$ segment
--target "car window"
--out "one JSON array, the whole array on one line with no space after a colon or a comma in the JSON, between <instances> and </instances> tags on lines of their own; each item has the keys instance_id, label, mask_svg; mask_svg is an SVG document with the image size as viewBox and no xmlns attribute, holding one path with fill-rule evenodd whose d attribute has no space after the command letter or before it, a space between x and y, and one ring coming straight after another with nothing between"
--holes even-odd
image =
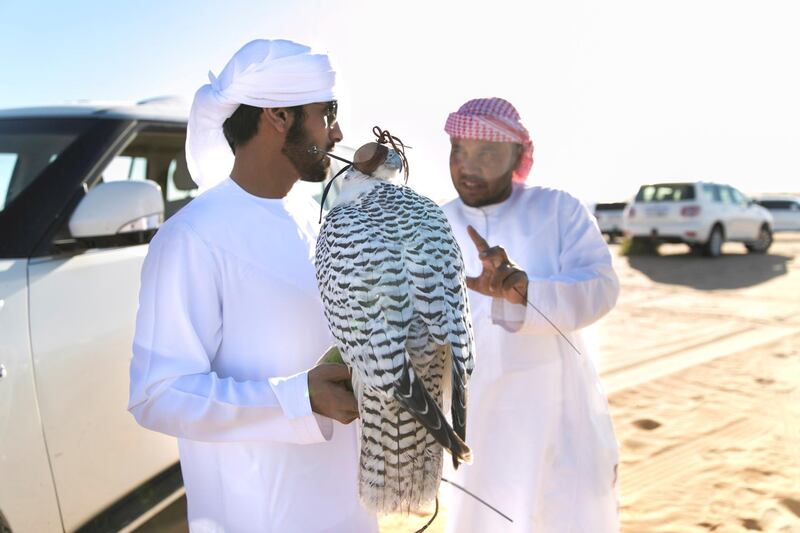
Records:
<instances>
[{"instance_id":1,"label":"car window","mask_svg":"<svg viewBox=\"0 0 800 533\"><path fill-rule=\"evenodd\" d=\"M719 189L722 203L729 204L733 204L733 199L731 193L730 188L722 186L720 186Z\"/></svg>"},{"instance_id":2,"label":"car window","mask_svg":"<svg viewBox=\"0 0 800 533\"><path fill-rule=\"evenodd\" d=\"M11 180L18 158L18 154L12 153L0 153L0 210L5 206Z\"/></svg>"},{"instance_id":3,"label":"car window","mask_svg":"<svg viewBox=\"0 0 800 533\"><path fill-rule=\"evenodd\" d=\"M619 203L600 203L596 204L594 208L595 212L608 211L622 211L626 207L626 203L621 202Z\"/></svg>"},{"instance_id":4,"label":"car window","mask_svg":"<svg viewBox=\"0 0 800 533\"><path fill-rule=\"evenodd\" d=\"M167 202L172 202L181 201L196 196L198 190L196 186L189 175L185 157L185 152L181 152L171 161L167 172L165 193Z\"/></svg>"},{"instance_id":5,"label":"car window","mask_svg":"<svg viewBox=\"0 0 800 533\"><path fill-rule=\"evenodd\" d=\"M759 200L758 204L768 209L773 210L800 210L800 203L790 200Z\"/></svg>"},{"instance_id":6,"label":"car window","mask_svg":"<svg viewBox=\"0 0 800 533\"><path fill-rule=\"evenodd\" d=\"M705 193L713 202L717 203L721 203L722 201L720 186L713 184L707 184L703 186L703 188Z\"/></svg>"},{"instance_id":7,"label":"car window","mask_svg":"<svg viewBox=\"0 0 800 533\"><path fill-rule=\"evenodd\" d=\"M133 157L120 155L115 157L102 174L103 181L108 182L113 181L136 180L141 181L147 179L146 173L147 167L147 159L144 157Z\"/></svg>"},{"instance_id":8,"label":"car window","mask_svg":"<svg viewBox=\"0 0 800 533\"><path fill-rule=\"evenodd\" d=\"M191 180L186 163L184 150L185 142L185 131L181 130L168 131L160 128L142 130L128 144L108 165L102 172L102 182L125 180L151 180L161 187L165 208L165 219L169 217L194 198L199 193L196 184Z\"/></svg>"},{"instance_id":9,"label":"car window","mask_svg":"<svg viewBox=\"0 0 800 533\"><path fill-rule=\"evenodd\" d=\"M737 190L732 187L728 187L730 192L733 203L739 205L747 203L746 198Z\"/></svg>"},{"instance_id":10,"label":"car window","mask_svg":"<svg viewBox=\"0 0 800 533\"><path fill-rule=\"evenodd\" d=\"M85 124L66 121L45 122L40 120L2 120L0 124L0 212L9 205L53 162L75 141L85 128Z\"/></svg>"},{"instance_id":11,"label":"car window","mask_svg":"<svg viewBox=\"0 0 800 533\"><path fill-rule=\"evenodd\" d=\"M638 202L658 202L681 201L691 200L695 199L695 189L693 184L656 184L654 185L646 185L641 187L635 199Z\"/></svg>"}]
</instances>

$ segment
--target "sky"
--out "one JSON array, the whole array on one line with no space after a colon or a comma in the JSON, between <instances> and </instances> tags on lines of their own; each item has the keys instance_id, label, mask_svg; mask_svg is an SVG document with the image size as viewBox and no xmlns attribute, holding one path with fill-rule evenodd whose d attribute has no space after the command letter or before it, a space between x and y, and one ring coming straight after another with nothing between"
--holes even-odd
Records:
<instances>
[{"instance_id":1,"label":"sky","mask_svg":"<svg viewBox=\"0 0 800 533\"><path fill-rule=\"evenodd\" d=\"M288 38L330 54L340 81L340 121L345 137L343 144L355 147L372 140L371 128L378 124L409 143L410 185L438 201L455 196L448 170L449 141L442 129L447 115L470 98L500 96L515 104L532 136L535 148L530 183L566 190L587 202L627 200L645 182L701 179L732 184L746 193L800 191L800 3L795 0L632 0L428 1L383 2L354 0L268 1L229 0L225 2L173 0L37 2L0 0L0 108L46 105L79 100L136 100L172 94L190 101L195 90L207 81L208 70L218 74L232 54L252 38Z\"/></svg>"}]
</instances>

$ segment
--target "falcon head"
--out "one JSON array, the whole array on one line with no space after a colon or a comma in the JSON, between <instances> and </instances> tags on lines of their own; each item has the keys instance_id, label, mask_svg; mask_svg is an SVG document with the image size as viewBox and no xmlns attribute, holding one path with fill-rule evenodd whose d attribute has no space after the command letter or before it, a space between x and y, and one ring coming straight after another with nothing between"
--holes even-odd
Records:
<instances>
[{"instance_id":1,"label":"falcon head","mask_svg":"<svg viewBox=\"0 0 800 533\"><path fill-rule=\"evenodd\" d=\"M375 142L371 142L362 146L356 151L354 156L353 167L363 174L388 181L392 181L403 168L403 159L395 150L384 145Z\"/></svg>"},{"instance_id":2,"label":"falcon head","mask_svg":"<svg viewBox=\"0 0 800 533\"><path fill-rule=\"evenodd\" d=\"M354 201L362 194L370 190L378 184L377 182L383 181L397 185L403 185L404 181L398 174L403 170L406 178L408 173L408 164L401 152L387 146L381 142L371 142L362 146L355 152L351 167L343 176L338 195L332 204L331 209L339 205Z\"/></svg>"}]
</instances>

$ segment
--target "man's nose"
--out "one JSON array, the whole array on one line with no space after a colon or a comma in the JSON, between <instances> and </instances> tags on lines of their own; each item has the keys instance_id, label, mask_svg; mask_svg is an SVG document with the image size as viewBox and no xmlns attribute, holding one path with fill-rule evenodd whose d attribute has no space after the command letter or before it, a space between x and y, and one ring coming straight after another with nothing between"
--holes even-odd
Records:
<instances>
[{"instance_id":1,"label":"man's nose","mask_svg":"<svg viewBox=\"0 0 800 533\"><path fill-rule=\"evenodd\" d=\"M343 138L343 134L341 130L340 126L338 122L336 122L333 127L329 132L329 138L332 143L336 143L340 142Z\"/></svg>"},{"instance_id":2,"label":"man's nose","mask_svg":"<svg viewBox=\"0 0 800 533\"><path fill-rule=\"evenodd\" d=\"M457 167L463 174L474 175L479 173L479 169L474 163L474 158L464 155L460 155L456 160Z\"/></svg>"}]
</instances>

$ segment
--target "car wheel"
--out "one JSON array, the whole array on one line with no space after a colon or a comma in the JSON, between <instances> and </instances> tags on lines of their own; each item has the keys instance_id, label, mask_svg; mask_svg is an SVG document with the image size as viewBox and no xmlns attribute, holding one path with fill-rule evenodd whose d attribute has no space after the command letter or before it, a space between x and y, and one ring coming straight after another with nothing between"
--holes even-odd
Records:
<instances>
[{"instance_id":1,"label":"car wheel","mask_svg":"<svg viewBox=\"0 0 800 533\"><path fill-rule=\"evenodd\" d=\"M712 229L708 239L703 247L704 255L711 257L718 257L722 254L721 250L724 240L724 236L722 228L717 223Z\"/></svg>"},{"instance_id":2,"label":"car wheel","mask_svg":"<svg viewBox=\"0 0 800 533\"><path fill-rule=\"evenodd\" d=\"M760 228L758 236L756 240L745 245L748 252L760 254L766 253L770 247L773 241L772 233L766 224Z\"/></svg>"}]
</instances>

